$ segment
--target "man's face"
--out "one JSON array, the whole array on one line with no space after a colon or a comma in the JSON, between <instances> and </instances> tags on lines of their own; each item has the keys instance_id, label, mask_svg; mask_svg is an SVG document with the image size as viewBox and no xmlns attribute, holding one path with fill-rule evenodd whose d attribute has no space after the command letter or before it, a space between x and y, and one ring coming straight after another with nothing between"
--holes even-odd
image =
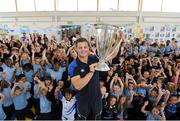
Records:
<instances>
[{"instance_id":1,"label":"man's face","mask_svg":"<svg viewBox=\"0 0 180 121\"><path fill-rule=\"evenodd\" d=\"M84 58L82 57L87 57L89 53L89 48L88 43L85 42L81 42L77 44L76 50L78 54L78 56Z\"/></svg>"}]
</instances>

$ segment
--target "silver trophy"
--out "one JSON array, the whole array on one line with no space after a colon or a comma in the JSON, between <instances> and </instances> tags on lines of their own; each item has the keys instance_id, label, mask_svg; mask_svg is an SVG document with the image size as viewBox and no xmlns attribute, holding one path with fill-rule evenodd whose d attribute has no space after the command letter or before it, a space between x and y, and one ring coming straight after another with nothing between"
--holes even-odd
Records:
<instances>
[{"instance_id":1,"label":"silver trophy","mask_svg":"<svg viewBox=\"0 0 180 121\"><path fill-rule=\"evenodd\" d=\"M107 64L108 61L112 59L118 54L120 45L122 40L120 37L120 31L121 29L117 26L101 24L97 24L92 26L93 28L93 33L96 39L96 43L97 53L98 51L97 56L99 59L99 61L97 65L96 70L101 71L108 71L110 69ZM91 32L90 34L92 34Z\"/></svg>"}]
</instances>

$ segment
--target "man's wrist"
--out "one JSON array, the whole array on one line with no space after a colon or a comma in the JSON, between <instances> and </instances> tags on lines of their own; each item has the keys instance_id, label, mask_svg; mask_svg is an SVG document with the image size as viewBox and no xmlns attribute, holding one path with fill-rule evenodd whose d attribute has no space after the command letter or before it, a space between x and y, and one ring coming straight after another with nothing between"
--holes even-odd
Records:
<instances>
[{"instance_id":1,"label":"man's wrist","mask_svg":"<svg viewBox=\"0 0 180 121\"><path fill-rule=\"evenodd\" d=\"M89 73L94 73L96 71L94 70L95 71L90 70Z\"/></svg>"}]
</instances>

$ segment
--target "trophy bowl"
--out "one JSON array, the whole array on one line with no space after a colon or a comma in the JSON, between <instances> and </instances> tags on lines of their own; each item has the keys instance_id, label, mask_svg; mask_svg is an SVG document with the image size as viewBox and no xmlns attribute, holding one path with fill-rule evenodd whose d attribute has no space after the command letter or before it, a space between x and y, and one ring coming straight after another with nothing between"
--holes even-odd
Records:
<instances>
[{"instance_id":1,"label":"trophy bowl","mask_svg":"<svg viewBox=\"0 0 180 121\"><path fill-rule=\"evenodd\" d=\"M99 58L99 62L97 64L96 70L101 71L108 71L110 69L108 65L107 64L108 61L112 59L118 54L120 45L122 40L120 37L120 28L118 26L102 24L95 24L97 25L93 25L93 33L96 39L97 56Z\"/></svg>"}]
</instances>

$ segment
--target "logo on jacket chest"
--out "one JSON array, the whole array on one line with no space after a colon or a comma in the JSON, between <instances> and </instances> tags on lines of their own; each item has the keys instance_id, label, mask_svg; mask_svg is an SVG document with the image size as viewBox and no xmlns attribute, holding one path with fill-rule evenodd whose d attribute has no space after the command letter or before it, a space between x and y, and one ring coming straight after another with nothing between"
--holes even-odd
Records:
<instances>
[{"instance_id":1,"label":"logo on jacket chest","mask_svg":"<svg viewBox=\"0 0 180 121\"><path fill-rule=\"evenodd\" d=\"M86 71L83 69L80 70L82 74L83 73Z\"/></svg>"}]
</instances>

